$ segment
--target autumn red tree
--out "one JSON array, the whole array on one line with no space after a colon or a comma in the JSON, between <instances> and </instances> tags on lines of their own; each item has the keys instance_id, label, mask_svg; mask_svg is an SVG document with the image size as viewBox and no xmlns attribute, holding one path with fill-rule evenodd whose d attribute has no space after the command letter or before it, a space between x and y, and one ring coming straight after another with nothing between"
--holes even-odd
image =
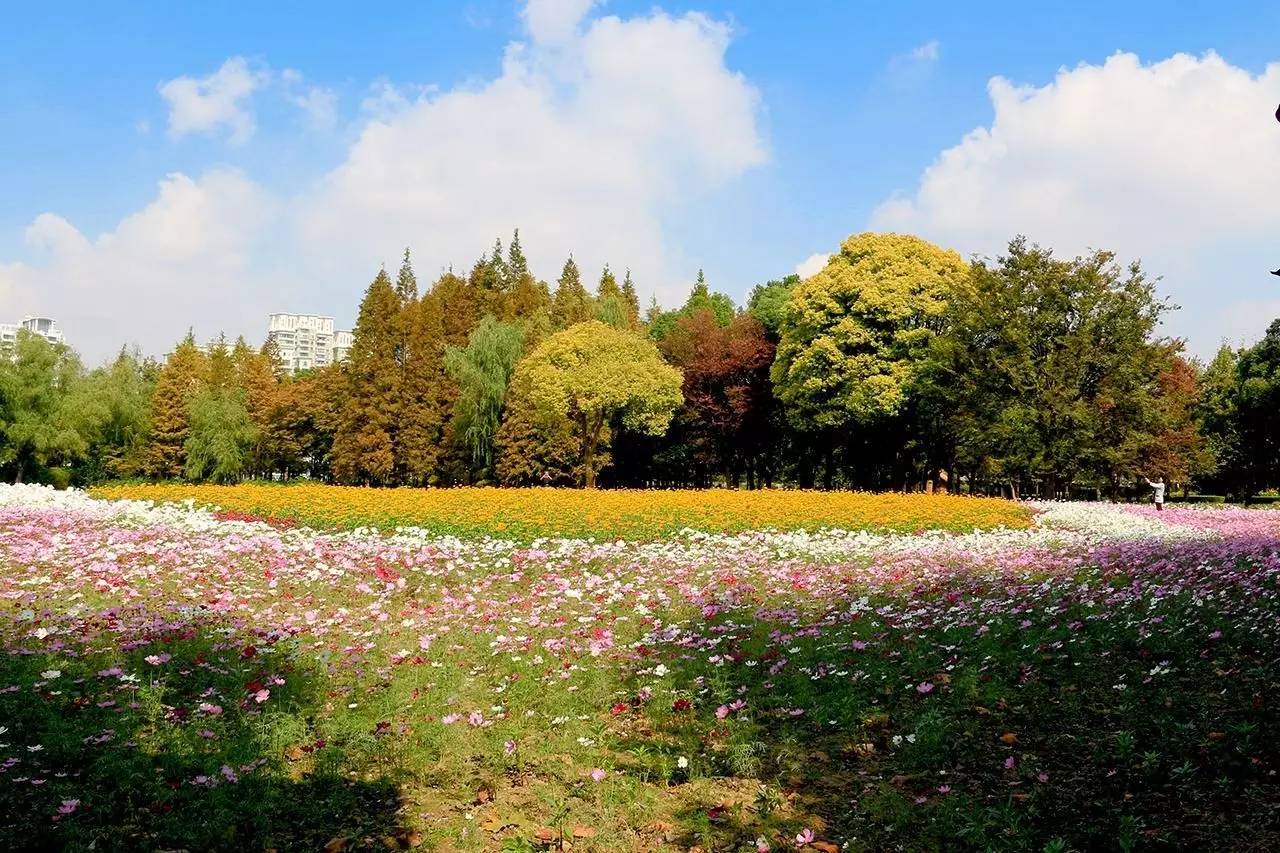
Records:
<instances>
[{"instance_id":1,"label":"autumn red tree","mask_svg":"<svg viewBox=\"0 0 1280 853\"><path fill-rule=\"evenodd\" d=\"M768 451L773 395L768 373L774 357L774 348L760 322L750 315L738 315L726 326L721 326L712 311L703 309L678 319L660 346L666 358L684 371L683 392L685 402L678 417L678 427L693 445L695 458L712 470L722 473L728 483L737 484L745 473L751 486L758 482L760 455Z\"/></svg>"}]
</instances>

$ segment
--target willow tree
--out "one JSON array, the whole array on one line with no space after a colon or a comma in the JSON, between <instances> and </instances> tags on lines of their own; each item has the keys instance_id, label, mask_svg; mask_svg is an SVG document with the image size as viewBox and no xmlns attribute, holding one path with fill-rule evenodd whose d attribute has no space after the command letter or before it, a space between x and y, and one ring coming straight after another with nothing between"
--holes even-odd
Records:
<instances>
[{"instance_id":1,"label":"willow tree","mask_svg":"<svg viewBox=\"0 0 1280 853\"><path fill-rule=\"evenodd\" d=\"M473 465L484 478L492 472L495 441L509 382L523 348L523 332L519 326L502 322L488 314L471 334L466 348L450 347L444 354L444 366L458 387L458 395L454 410L454 432L470 450Z\"/></svg>"},{"instance_id":2,"label":"willow tree","mask_svg":"<svg viewBox=\"0 0 1280 853\"><path fill-rule=\"evenodd\" d=\"M596 321L586 321L552 335L518 365L516 381L528 389L529 401L547 423L566 417L573 423L582 452L580 467L586 488L596 487L596 454L610 424L616 420L625 428L653 435L662 435L681 402L682 372L666 363L653 343L634 334Z\"/></svg>"}]
</instances>

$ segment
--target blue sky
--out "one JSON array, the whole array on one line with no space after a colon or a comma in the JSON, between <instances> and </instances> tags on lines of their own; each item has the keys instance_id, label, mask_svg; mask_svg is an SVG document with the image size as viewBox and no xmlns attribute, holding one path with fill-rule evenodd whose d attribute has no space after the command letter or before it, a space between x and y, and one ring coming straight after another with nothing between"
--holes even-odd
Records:
<instances>
[{"instance_id":1,"label":"blue sky","mask_svg":"<svg viewBox=\"0 0 1280 853\"><path fill-rule=\"evenodd\" d=\"M1259 105L1280 101L1280 5L1270 3L901 4L741 2L648 3L535 0L530 9L513 2L430 3L366 10L347 3L199 4L25 4L7 9L0 51L0 314L42 313L57 317L91 361L130 341L158 353L191 326L204 338L221 331L261 339L267 310L315 310L350 323L361 292L381 261L393 265L407 242L427 279L447 263L466 268L494 239L519 226L539 275L552 280L569 250L595 275L601 263L634 267L642 291L676 303L700 266L715 287L741 299L754 283L792 271L812 255L834 251L844 236L870 227L912 230L969 254L994 252L1018 230L1069 255L1093 246L1141 259L1183 309L1167 325L1197 352L1256 337L1280 309L1280 289L1264 271L1280 264L1280 128ZM238 80L249 92L215 104L218 87ZM1010 81L998 116L992 78ZM988 135L961 146L975 128Z\"/></svg>"}]
</instances>

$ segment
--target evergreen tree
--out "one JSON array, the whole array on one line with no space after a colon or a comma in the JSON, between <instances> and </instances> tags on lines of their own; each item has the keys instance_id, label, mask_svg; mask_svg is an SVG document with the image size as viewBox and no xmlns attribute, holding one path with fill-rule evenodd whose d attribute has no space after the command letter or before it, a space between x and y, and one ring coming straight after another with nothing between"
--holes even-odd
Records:
<instances>
[{"instance_id":1,"label":"evergreen tree","mask_svg":"<svg viewBox=\"0 0 1280 853\"><path fill-rule=\"evenodd\" d=\"M592 300L582 283L579 270L571 255L566 261L557 284L552 307L552 322L555 329L563 329L592 318L593 314Z\"/></svg>"},{"instance_id":2,"label":"evergreen tree","mask_svg":"<svg viewBox=\"0 0 1280 853\"><path fill-rule=\"evenodd\" d=\"M249 474L255 476L267 475L273 467L273 453L270 441L271 435L269 427L279 385L273 366L273 348L264 347L261 351L254 351L241 336L236 342L231 353L236 375L236 387L243 391L247 414L254 431L254 439L249 449L246 467Z\"/></svg>"},{"instance_id":3,"label":"evergreen tree","mask_svg":"<svg viewBox=\"0 0 1280 853\"><path fill-rule=\"evenodd\" d=\"M400 373L397 359L400 300L386 272L382 269L370 285L361 304L347 369L348 391L332 452L332 464L335 475L342 481L373 485L390 484L394 477L394 428L396 423Z\"/></svg>"},{"instance_id":4,"label":"evergreen tree","mask_svg":"<svg viewBox=\"0 0 1280 853\"><path fill-rule=\"evenodd\" d=\"M401 397L400 418L396 434L396 460L402 481L416 485L427 485L436 471L442 440L448 396L444 387L447 381L443 366L444 342L444 327L439 298L432 292L405 307L406 346Z\"/></svg>"},{"instance_id":5,"label":"evergreen tree","mask_svg":"<svg viewBox=\"0 0 1280 853\"><path fill-rule=\"evenodd\" d=\"M159 374L151 405L151 437L145 468L149 476L160 479L171 479L181 476L186 462L185 445L190 425L188 410L189 403L206 382L209 374L208 358L196 347L193 335L189 333L168 358Z\"/></svg>"},{"instance_id":6,"label":"evergreen tree","mask_svg":"<svg viewBox=\"0 0 1280 853\"><path fill-rule=\"evenodd\" d=\"M622 298L622 292L618 284L614 275L611 271L607 263L603 269L602 274L597 289L597 297L602 299L607 297Z\"/></svg>"},{"instance_id":7,"label":"evergreen tree","mask_svg":"<svg viewBox=\"0 0 1280 853\"><path fill-rule=\"evenodd\" d=\"M633 328L638 325L641 313L640 308L639 297L632 279L629 267L625 273L621 289L623 298L627 306L631 320L631 324Z\"/></svg>"},{"instance_id":8,"label":"evergreen tree","mask_svg":"<svg viewBox=\"0 0 1280 853\"><path fill-rule=\"evenodd\" d=\"M418 287L415 273L412 267L410 256L410 250L406 247L398 275L395 289L402 303L407 304L418 298Z\"/></svg>"},{"instance_id":9,"label":"evergreen tree","mask_svg":"<svg viewBox=\"0 0 1280 853\"><path fill-rule=\"evenodd\" d=\"M506 265L506 271L509 278L512 283L518 282L520 278L530 274L529 267L521 246L518 227L514 232L511 244L508 249L508 255Z\"/></svg>"}]
</instances>

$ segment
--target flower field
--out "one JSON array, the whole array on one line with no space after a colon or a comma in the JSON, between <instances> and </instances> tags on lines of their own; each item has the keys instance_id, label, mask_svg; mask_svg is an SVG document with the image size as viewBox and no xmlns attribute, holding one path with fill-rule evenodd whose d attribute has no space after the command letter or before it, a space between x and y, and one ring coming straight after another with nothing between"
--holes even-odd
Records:
<instances>
[{"instance_id":1,"label":"flower field","mask_svg":"<svg viewBox=\"0 0 1280 853\"><path fill-rule=\"evenodd\" d=\"M711 532L736 532L767 529L816 531L823 528L904 532L938 529L960 532L998 527L1023 528L1029 526L1031 512L1011 502L995 499L915 494L881 494L787 490L704 490L700 491L620 490L591 491L545 488L374 489L316 484L281 485L252 483L229 486L177 484L153 484L103 487L94 493L103 498L177 502L192 500L198 505L331 529L416 527L433 534L475 538L488 536L527 542L545 536L605 539L658 539L689 529Z\"/></svg>"},{"instance_id":2,"label":"flower field","mask_svg":"<svg viewBox=\"0 0 1280 853\"><path fill-rule=\"evenodd\" d=\"M531 491L489 508L480 489L465 493L475 520L399 491L366 492L350 511L320 487L140 490L110 494L198 500L221 510L3 485L0 511L0 847L24 849L805 851L913 849L1277 849L1280 845L1280 513L1234 509L1170 509L1094 504L1043 504L1035 516L992 500L782 494L780 505L729 504L721 493L666 494L654 508L624 510L611 495ZM534 537L567 513L566 538ZM713 532L678 532L697 517ZM523 524L515 513L542 504Z\"/></svg>"}]
</instances>

